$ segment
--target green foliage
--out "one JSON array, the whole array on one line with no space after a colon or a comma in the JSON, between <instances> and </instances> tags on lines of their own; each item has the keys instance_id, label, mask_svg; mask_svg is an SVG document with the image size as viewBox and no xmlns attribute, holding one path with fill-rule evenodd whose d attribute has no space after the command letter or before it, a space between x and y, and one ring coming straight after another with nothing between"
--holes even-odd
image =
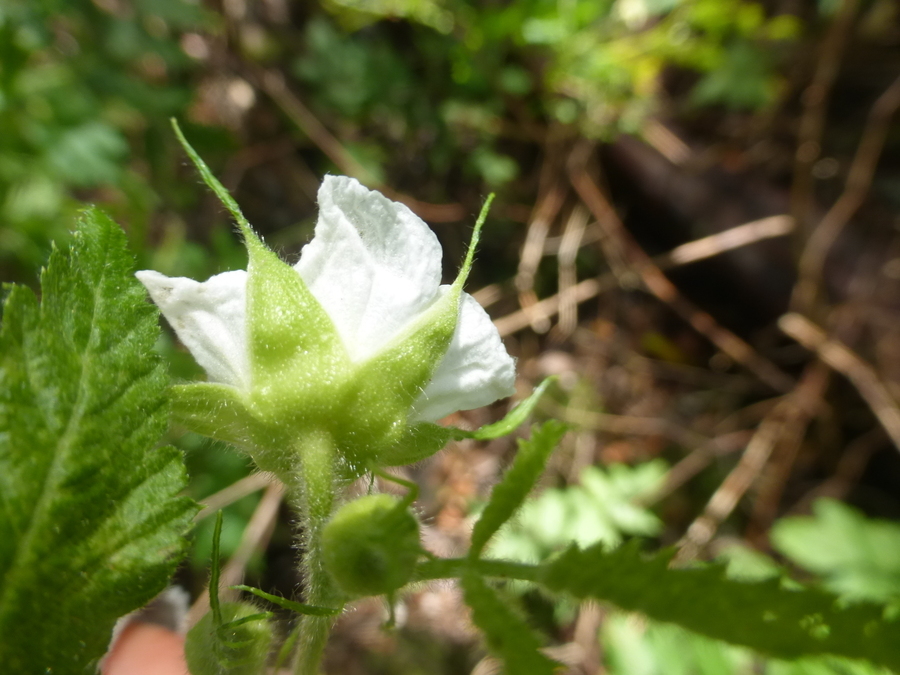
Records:
<instances>
[{"instance_id":1,"label":"green foliage","mask_svg":"<svg viewBox=\"0 0 900 675\"><path fill-rule=\"evenodd\" d=\"M543 567L537 582L553 591L567 593L577 598L607 601L627 610L642 612L652 619L674 623L706 636L749 647L762 653L783 658L828 654L865 659L895 669L900 667L900 621L886 617L882 607L866 604L843 604L826 592L813 589L792 590L783 588L778 579L756 582L735 581L727 578L723 567L713 566L694 569L669 569L670 554L643 555L637 546L629 544L612 551L599 545L583 550L574 547Z\"/></svg>"},{"instance_id":2,"label":"green foliage","mask_svg":"<svg viewBox=\"0 0 900 675\"><path fill-rule=\"evenodd\" d=\"M0 263L19 262L19 275L41 263L52 239L60 240L67 234L63 225L79 206L72 198L73 191L104 187L104 200L123 208L133 224L144 223L156 198L144 177L129 166L130 140L135 140L152 152L162 146L163 119L188 105L190 91L180 77L192 64L171 33L204 24L204 14L198 5L187 0L131 3L128 11L114 3L97 3L89 1L7 0L0 8L0 249Z\"/></svg>"},{"instance_id":3,"label":"green foliage","mask_svg":"<svg viewBox=\"0 0 900 675\"><path fill-rule=\"evenodd\" d=\"M889 671L863 661L852 661L835 657L804 658L792 661L770 660L763 662L748 650L732 646L691 632L677 626L649 621L639 616L616 612L607 617L601 630L601 639L610 675L747 675L763 672L767 675L887 675Z\"/></svg>"},{"instance_id":4,"label":"green foliage","mask_svg":"<svg viewBox=\"0 0 900 675\"><path fill-rule=\"evenodd\" d=\"M658 534L662 525L659 519L648 509L636 502L656 488L667 468L663 461L658 460L631 467L617 463L605 469L597 466L586 467L581 474L579 484L561 488L551 488L524 504L516 519L507 524L500 532L490 548L491 556L527 562L538 562L574 543L586 547L601 542L611 547L619 545L626 536L653 536Z\"/></svg>"},{"instance_id":5,"label":"green foliage","mask_svg":"<svg viewBox=\"0 0 900 675\"><path fill-rule=\"evenodd\" d=\"M557 664L539 652L540 642L526 623L511 607L508 601L502 599L475 573L470 571L461 578L466 603L471 607L473 622L484 632L490 649L503 659L507 672L511 675L548 675L554 672Z\"/></svg>"},{"instance_id":6,"label":"green foliage","mask_svg":"<svg viewBox=\"0 0 900 675\"><path fill-rule=\"evenodd\" d=\"M470 552L470 558L477 558L490 539L515 512L522 504L544 470L547 460L566 430L565 424L550 420L539 427L533 427L530 440L518 440L518 451L512 465L494 488L490 500L474 527Z\"/></svg>"},{"instance_id":7,"label":"green foliage","mask_svg":"<svg viewBox=\"0 0 900 675\"><path fill-rule=\"evenodd\" d=\"M798 565L820 576L833 591L853 598L883 602L900 601L900 525L890 521L869 519L856 509L834 500L822 499L815 503L812 517L793 517L780 520L773 527L771 536L774 547Z\"/></svg>"},{"instance_id":8,"label":"green foliage","mask_svg":"<svg viewBox=\"0 0 900 675\"><path fill-rule=\"evenodd\" d=\"M11 673L82 673L104 653L115 619L143 605L165 587L186 545L182 536L194 511L192 501L177 496L187 482L181 453L170 447L155 447L167 425L166 372L151 350L159 332L157 310L146 302L142 286L132 277L132 264L121 229L99 210L89 210L82 216L71 252L54 251L41 278L42 297L40 304L31 290L15 285L4 304L0 351L0 577L4 580L0 598L0 660Z\"/></svg>"}]
</instances>

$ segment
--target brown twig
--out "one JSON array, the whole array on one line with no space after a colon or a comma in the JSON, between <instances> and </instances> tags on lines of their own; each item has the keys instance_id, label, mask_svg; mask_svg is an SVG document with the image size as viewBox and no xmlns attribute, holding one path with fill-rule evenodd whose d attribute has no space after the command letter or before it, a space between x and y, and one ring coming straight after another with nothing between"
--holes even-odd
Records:
<instances>
[{"instance_id":1,"label":"brown twig","mask_svg":"<svg viewBox=\"0 0 900 675\"><path fill-rule=\"evenodd\" d=\"M828 254L840 234L863 203L870 188L892 119L900 105L900 76L882 94L871 108L865 128L847 177L844 191L810 236L799 260L799 279L794 291L791 307L796 311L808 314L812 311L820 291L821 272Z\"/></svg>"},{"instance_id":2,"label":"brown twig","mask_svg":"<svg viewBox=\"0 0 900 675\"><path fill-rule=\"evenodd\" d=\"M527 315L529 324L538 332L545 332L550 327L546 316L536 310L537 297L534 291L534 281L536 272L542 258L546 239L553 221L559 212L565 200L566 192L561 182L557 180L538 199L529 223L514 282L519 296L519 302L523 312ZM551 163L550 159L545 161L542 173L546 173Z\"/></svg>"},{"instance_id":3,"label":"brown twig","mask_svg":"<svg viewBox=\"0 0 900 675\"><path fill-rule=\"evenodd\" d=\"M751 434L747 431L737 431L710 439L692 451L668 470L662 483L648 495L638 500L641 505L650 506L664 499L684 485L707 467L717 458L737 451L746 446Z\"/></svg>"},{"instance_id":4,"label":"brown twig","mask_svg":"<svg viewBox=\"0 0 900 675\"><path fill-rule=\"evenodd\" d=\"M859 5L859 0L843 0L834 20L821 44L812 79L802 95L803 111L799 125L791 194L791 213L798 225L798 237L806 238L809 234L808 220L811 210L812 167L820 155L822 138L826 119L828 97L836 79Z\"/></svg>"},{"instance_id":5,"label":"brown twig","mask_svg":"<svg viewBox=\"0 0 900 675\"><path fill-rule=\"evenodd\" d=\"M896 447L900 450L900 407L872 367L842 342L829 337L822 329L801 315L793 313L782 316L778 323L780 329L811 351L815 351L826 364L846 377L850 380L876 416Z\"/></svg>"},{"instance_id":6,"label":"brown twig","mask_svg":"<svg viewBox=\"0 0 900 675\"><path fill-rule=\"evenodd\" d=\"M566 293L577 284L575 262L589 219L589 213L583 205L579 204L575 207L567 220L558 254L558 269L560 304L559 309L559 322L557 326L559 337L564 338L572 334L576 328L578 322L577 303Z\"/></svg>"},{"instance_id":7,"label":"brown twig","mask_svg":"<svg viewBox=\"0 0 900 675\"><path fill-rule=\"evenodd\" d=\"M793 226L793 221L789 216L779 215L747 223L728 230L681 245L668 252L651 259L662 270L668 269L702 260L755 242L788 234ZM542 316L550 317L558 313L561 303L571 301L579 304L617 287L617 279L611 272L595 278L582 281L567 290L538 302L533 306L532 311ZM495 323L501 336L509 335L530 326L529 314L524 309L496 319ZM483 306L496 302L501 296L494 285L476 292Z\"/></svg>"},{"instance_id":8,"label":"brown twig","mask_svg":"<svg viewBox=\"0 0 900 675\"><path fill-rule=\"evenodd\" d=\"M747 343L732 332L722 326L709 314L701 310L679 292L628 233L606 197L585 170L586 158L574 159L569 168L570 179L578 194L594 215L600 225L607 233L611 241L638 275L647 289L660 300L668 305L697 331L705 336L728 356L754 374L762 381L777 391L789 391L793 385L793 379L769 360L759 354Z\"/></svg>"},{"instance_id":9,"label":"brown twig","mask_svg":"<svg viewBox=\"0 0 900 675\"><path fill-rule=\"evenodd\" d=\"M747 446L740 460L709 500L702 514L689 526L677 557L681 562L695 558L714 536L719 526L733 511L742 497L756 480L778 444L795 444L801 441L808 424L818 407L828 381L828 370L820 362L814 362L807 367L796 387L780 401L762 421Z\"/></svg>"},{"instance_id":10,"label":"brown twig","mask_svg":"<svg viewBox=\"0 0 900 675\"><path fill-rule=\"evenodd\" d=\"M272 474L258 471L239 480L225 488L207 497L199 502L204 508L194 517L194 522L198 522L244 497L264 488L278 479Z\"/></svg>"}]
</instances>

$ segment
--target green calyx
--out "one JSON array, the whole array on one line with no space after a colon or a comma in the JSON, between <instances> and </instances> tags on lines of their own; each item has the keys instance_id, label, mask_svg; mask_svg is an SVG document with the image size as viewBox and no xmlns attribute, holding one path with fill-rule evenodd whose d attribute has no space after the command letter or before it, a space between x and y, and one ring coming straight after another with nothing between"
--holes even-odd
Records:
<instances>
[{"instance_id":1,"label":"green calyx","mask_svg":"<svg viewBox=\"0 0 900 675\"><path fill-rule=\"evenodd\" d=\"M339 588L350 597L357 597L390 594L401 588L410 580L422 550L419 538L419 524L405 502L384 493L362 497L341 507L325 526L322 536L322 547L325 566Z\"/></svg>"}]
</instances>

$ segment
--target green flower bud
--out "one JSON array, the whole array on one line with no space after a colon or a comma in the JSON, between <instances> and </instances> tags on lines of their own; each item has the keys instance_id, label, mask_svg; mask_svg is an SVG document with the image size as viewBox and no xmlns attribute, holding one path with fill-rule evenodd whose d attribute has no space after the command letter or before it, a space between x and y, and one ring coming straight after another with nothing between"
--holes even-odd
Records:
<instances>
[{"instance_id":1,"label":"green flower bud","mask_svg":"<svg viewBox=\"0 0 900 675\"><path fill-rule=\"evenodd\" d=\"M403 502L389 495L380 494L362 497L341 507L326 525L322 535L322 549L325 566L339 588L350 597L389 594L403 587L410 580L421 551L418 521Z\"/></svg>"}]
</instances>

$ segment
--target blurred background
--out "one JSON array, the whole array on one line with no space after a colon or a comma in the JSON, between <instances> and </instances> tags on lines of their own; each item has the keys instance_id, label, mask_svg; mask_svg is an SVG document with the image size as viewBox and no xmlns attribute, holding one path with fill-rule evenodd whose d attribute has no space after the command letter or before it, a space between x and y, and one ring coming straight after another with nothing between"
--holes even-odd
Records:
<instances>
[{"instance_id":1,"label":"blurred background","mask_svg":"<svg viewBox=\"0 0 900 675\"><path fill-rule=\"evenodd\" d=\"M498 193L468 289L485 305L519 364L521 397L548 374L559 378L537 413L572 425L536 499L496 543L494 554L537 562L568 544L643 538L648 548L679 544L678 562L723 559L733 574L763 578L785 568L795 577L853 597L894 604L900 599L900 244L900 79L900 6L890 0L4 0L0 2L0 281L33 284L53 242L64 247L82 203L100 204L127 230L139 267L199 279L247 264L232 223L189 166L168 124L173 116L267 242L292 262L313 232L318 184L325 173L348 174L406 204L432 226L444 247L446 277L452 279L485 196ZM825 660L783 664L602 606L577 607L523 585L506 589L573 673L633 675L684 673L876 673L872 665ZM418 589L397 607L398 628L386 632L383 601L363 603L339 622L327 666L333 673L495 673L451 585ZM243 455L175 429L171 437L187 454L194 496L226 511L223 545L230 575L289 596L301 597L290 519L277 486L252 473ZM470 522L516 447L508 440L486 445L461 443L405 473L421 482L425 545L443 556L465 551ZM196 527L194 551L178 578L202 604L210 549L210 518ZM159 346L179 381L203 376L168 332ZM463 427L486 423L505 412L506 402L448 420Z\"/></svg>"}]
</instances>

